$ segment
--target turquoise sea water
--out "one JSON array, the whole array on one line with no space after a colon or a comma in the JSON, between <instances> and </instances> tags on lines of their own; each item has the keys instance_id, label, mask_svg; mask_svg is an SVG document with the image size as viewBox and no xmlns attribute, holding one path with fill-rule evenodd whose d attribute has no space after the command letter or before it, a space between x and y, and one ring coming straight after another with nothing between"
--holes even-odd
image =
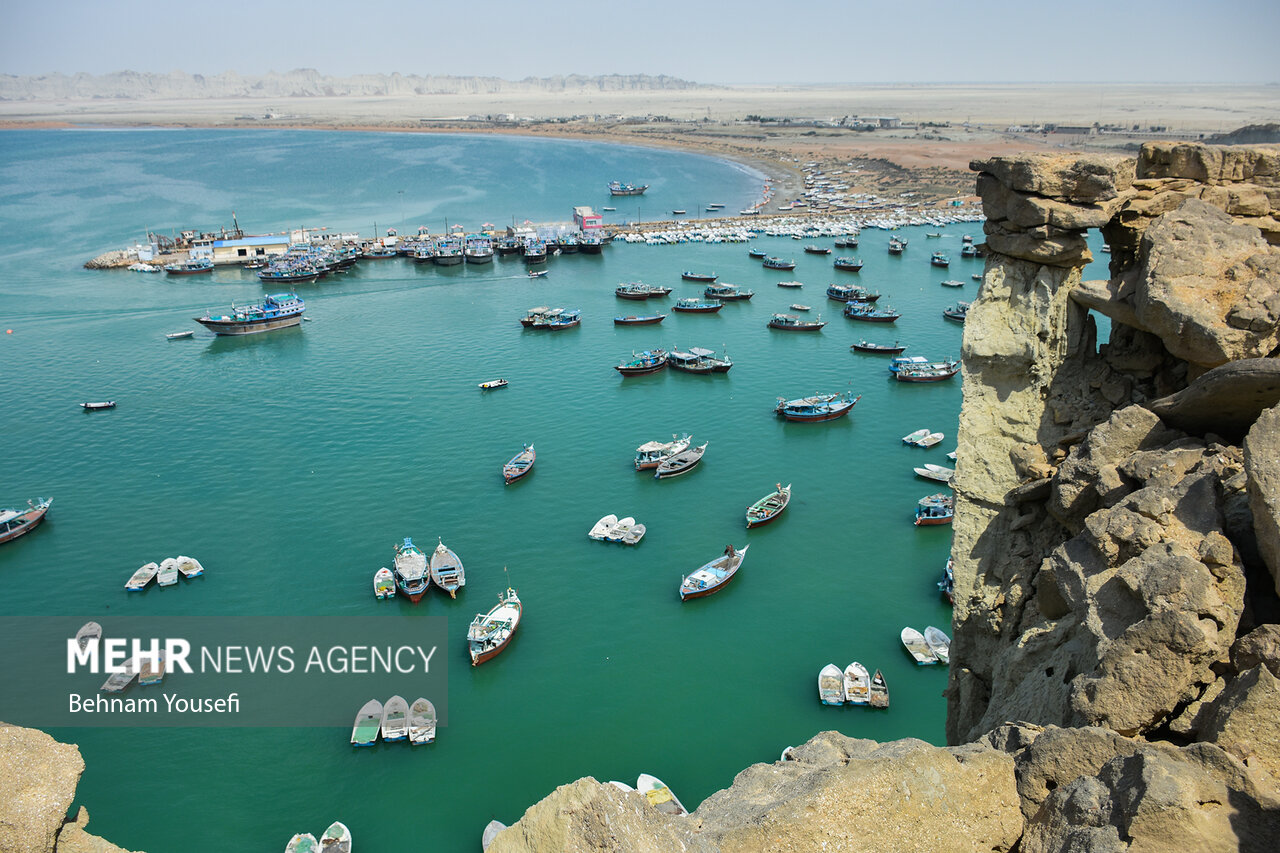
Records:
<instances>
[{"instance_id":1,"label":"turquoise sea water","mask_svg":"<svg viewBox=\"0 0 1280 853\"><path fill-rule=\"evenodd\" d=\"M259 298L264 288L243 270L187 279L82 269L83 260L154 231L229 226L232 209L250 233L303 225L349 230L461 223L566 220L573 204L610 205L604 184L614 178L652 184L641 203L658 210L717 200L733 210L756 201L762 177L720 160L672 152L543 139L338 133L90 130L0 133L0 221L10 256L0 286L0 358L10 379L0 423L9 439L0 505L52 494L57 502L44 528L0 550L0 594L6 614L42 612L107 624L113 614L304 614L326 621L376 609L392 620L449 618L449 723L432 747L350 748L347 729L284 728L55 729L54 736L79 744L87 765L76 799L92 811L91 830L131 850L281 850L292 834L345 821L362 851L475 849L490 818L510 823L554 787L585 775L630 781L643 771L661 776L691 808L741 770L829 728L857 737L943 739L945 668L915 668L897 641L903 624L949 626L950 612L935 590L951 529L912 526L914 501L940 489L911 472L953 450L960 382L921 386L891 382L883 358L849 351L856 339L909 342L908 354L958 357L961 327L940 317L943 306L975 295L982 262L959 258L960 236L981 226L902 229L911 246L902 258L886 255L887 232L864 231L862 274L839 273L791 239L760 237L755 244L799 260L795 274L764 271L743 245L609 246L603 255L553 258L548 277L531 282L518 258L483 267L426 268L402 259L363 263L347 275L300 287L313 323L248 339L165 340L205 309ZM369 581L404 535L425 546L440 535L466 562L469 583L457 600L376 602ZM614 298L617 282L639 279L695 296L702 286L679 281L683 269L713 270L757 295L710 316L672 314L660 327L613 327L611 317L647 306ZM520 633L503 655L478 669L467 665L465 625L505 587L504 565L526 606ZM814 682L822 665L857 660L884 671L893 699L889 712L819 706ZM727 349L736 365L727 376L670 373L623 380L611 367L634 350L673 345ZM631 468L634 447L685 430L710 447L698 471L662 483ZM200 557L209 574L199 583L129 597L121 586L138 564L179 552ZM849 418L825 424L788 424L772 415L775 399L850 389L864 396ZM733 544L752 548L735 583L712 598L681 604L679 578ZM905 315L892 327L846 321L822 293L829 281L862 282ZM588 541L586 531L607 512L645 522L649 535L634 549ZM747 533L742 513L777 482L794 484L794 501L780 521ZM582 308L583 326L557 334L521 329L516 320L537 304ZM769 331L765 321L793 301L807 303L831 323L818 335ZM504 487L499 468L525 442L537 443L537 469L522 482ZM925 425L948 435L931 451L904 447L899 437ZM77 402L115 398L116 411L84 415ZM933 249L952 252L950 271L928 266ZM511 387L482 394L475 384L501 375ZM961 291L938 286L945 277L965 280Z\"/></svg>"}]
</instances>

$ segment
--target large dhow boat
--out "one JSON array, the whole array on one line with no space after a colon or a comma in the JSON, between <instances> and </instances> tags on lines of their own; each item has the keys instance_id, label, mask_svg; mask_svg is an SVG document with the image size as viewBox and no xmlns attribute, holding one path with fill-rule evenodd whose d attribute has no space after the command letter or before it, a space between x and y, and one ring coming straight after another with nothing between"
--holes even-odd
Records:
<instances>
[{"instance_id":1,"label":"large dhow boat","mask_svg":"<svg viewBox=\"0 0 1280 853\"><path fill-rule=\"evenodd\" d=\"M8 509L0 510L0 543L8 542L32 530L43 521L52 503L52 499L37 498L35 502L28 500L28 509Z\"/></svg>"},{"instance_id":2,"label":"large dhow boat","mask_svg":"<svg viewBox=\"0 0 1280 853\"><path fill-rule=\"evenodd\" d=\"M672 369L697 374L726 373L732 368L733 362L726 354L717 357L713 350L696 347L687 352L672 349L667 357L668 364Z\"/></svg>"},{"instance_id":3,"label":"large dhow boat","mask_svg":"<svg viewBox=\"0 0 1280 853\"><path fill-rule=\"evenodd\" d=\"M499 594L499 603L486 614L478 614L469 626L468 635L468 647L472 665L476 666L498 655L508 644L518 628L522 614L522 605L514 588L508 588L504 594Z\"/></svg>"},{"instance_id":4,"label":"large dhow boat","mask_svg":"<svg viewBox=\"0 0 1280 853\"><path fill-rule=\"evenodd\" d=\"M788 314L774 313L767 324L769 328L787 331L820 331L826 324L819 313L817 321L804 320L794 314Z\"/></svg>"},{"instance_id":5,"label":"large dhow boat","mask_svg":"<svg viewBox=\"0 0 1280 853\"><path fill-rule=\"evenodd\" d=\"M852 320L867 322L892 323L901 317L901 314L888 307L880 308L868 303L849 301L844 308L844 316Z\"/></svg>"},{"instance_id":6,"label":"large dhow boat","mask_svg":"<svg viewBox=\"0 0 1280 853\"><path fill-rule=\"evenodd\" d=\"M636 470L645 470L657 468L664 460L688 450L691 444L691 436L687 434L679 437L673 434L672 441L664 442L653 441L647 442L636 448L636 454L634 462Z\"/></svg>"},{"instance_id":7,"label":"large dhow boat","mask_svg":"<svg viewBox=\"0 0 1280 853\"><path fill-rule=\"evenodd\" d=\"M462 242L457 236L447 236L437 240L433 260L434 264L440 266L451 266L464 263L465 254Z\"/></svg>"},{"instance_id":8,"label":"large dhow boat","mask_svg":"<svg viewBox=\"0 0 1280 853\"><path fill-rule=\"evenodd\" d=\"M808 422L824 421L839 418L847 414L861 399L861 395L854 396L849 392L836 394L818 395L790 400L779 397L775 412L789 421Z\"/></svg>"},{"instance_id":9,"label":"large dhow boat","mask_svg":"<svg viewBox=\"0 0 1280 853\"><path fill-rule=\"evenodd\" d=\"M472 234L465 237L464 255L466 264L481 264L492 263L495 254L491 237L483 234Z\"/></svg>"},{"instance_id":10,"label":"large dhow boat","mask_svg":"<svg viewBox=\"0 0 1280 853\"><path fill-rule=\"evenodd\" d=\"M870 291L858 285L842 285L832 283L826 290L827 297L831 300L841 302L872 303L877 301L880 297L880 293Z\"/></svg>"},{"instance_id":11,"label":"large dhow boat","mask_svg":"<svg viewBox=\"0 0 1280 853\"><path fill-rule=\"evenodd\" d=\"M449 594L451 598L456 598L456 594L459 589L465 586L465 571L462 562L455 552L443 545L442 540L438 540L438 545L430 558L430 574L432 582Z\"/></svg>"},{"instance_id":12,"label":"large dhow boat","mask_svg":"<svg viewBox=\"0 0 1280 853\"><path fill-rule=\"evenodd\" d=\"M397 584L401 592L407 596L412 602L417 603L427 591L430 581L425 554L413 544L411 538L406 537L401 545L397 545L394 562Z\"/></svg>"},{"instance_id":13,"label":"large dhow boat","mask_svg":"<svg viewBox=\"0 0 1280 853\"><path fill-rule=\"evenodd\" d=\"M640 282L620 283L615 289L615 295L620 298L632 300L644 300L654 297L665 297L671 293L671 288L650 285Z\"/></svg>"},{"instance_id":14,"label":"large dhow boat","mask_svg":"<svg viewBox=\"0 0 1280 853\"><path fill-rule=\"evenodd\" d=\"M682 601L707 596L717 591L728 583L735 576L750 546L736 549L730 544L722 555L702 566L683 579L679 591Z\"/></svg>"},{"instance_id":15,"label":"large dhow boat","mask_svg":"<svg viewBox=\"0 0 1280 853\"><path fill-rule=\"evenodd\" d=\"M746 520L748 529L766 524L776 519L786 508L791 498L791 484L783 488L779 482L776 486L776 491L762 498L751 505L746 512Z\"/></svg>"},{"instance_id":16,"label":"large dhow boat","mask_svg":"<svg viewBox=\"0 0 1280 853\"><path fill-rule=\"evenodd\" d=\"M281 293L266 296L260 303L238 307L232 304L229 314L216 315L211 312L194 319L218 335L233 336L252 334L301 325L305 308L305 302L294 293Z\"/></svg>"},{"instance_id":17,"label":"large dhow boat","mask_svg":"<svg viewBox=\"0 0 1280 853\"><path fill-rule=\"evenodd\" d=\"M648 185L635 185L614 180L607 185L611 196L634 196L641 195L648 189Z\"/></svg>"}]
</instances>

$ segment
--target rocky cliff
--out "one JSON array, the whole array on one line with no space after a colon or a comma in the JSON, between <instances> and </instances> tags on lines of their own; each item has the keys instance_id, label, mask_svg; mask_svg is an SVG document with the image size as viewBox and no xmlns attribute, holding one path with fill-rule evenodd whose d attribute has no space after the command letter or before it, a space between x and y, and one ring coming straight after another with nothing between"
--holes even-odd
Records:
<instances>
[{"instance_id":1,"label":"rocky cliff","mask_svg":"<svg viewBox=\"0 0 1280 853\"><path fill-rule=\"evenodd\" d=\"M642 850L735 851L927 849L1048 851L1271 850L1280 824L1280 532L1280 149L1149 143L1137 157L1029 155L972 163L984 205L987 261L983 285L966 321L953 550L956 594L948 705L948 749L907 741L881 745L826 732L796 751L796 760L751 767L684 819L664 817L638 797L588 779L558 789L498 836L492 851ZM1090 229L1099 229L1112 249L1108 281L1082 281ZM1099 314L1109 319L1110 334L1098 342Z\"/></svg>"},{"instance_id":2,"label":"rocky cliff","mask_svg":"<svg viewBox=\"0 0 1280 853\"><path fill-rule=\"evenodd\" d=\"M58 742L43 732L0 723L0 801L0 852L13 853L129 853L85 831L90 816L83 805L74 820L67 821L67 813L75 795L75 790L85 765L76 746Z\"/></svg>"},{"instance_id":3,"label":"rocky cliff","mask_svg":"<svg viewBox=\"0 0 1280 853\"><path fill-rule=\"evenodd\" d=\"M586 91L668 90L697 88L698 84L665 75L567 75L511 81L493 77L465 77L434 75L371 74L342 77L324 75L312 69L299 69L282 73L272 72L259 76L242 76L232 71L209 76L176 72L166 74L125 71L102 75L80 73L31 76L0 75L0 100L131 99L293 98L297 97L368 96Z\"/></svg>"}]
</instances>

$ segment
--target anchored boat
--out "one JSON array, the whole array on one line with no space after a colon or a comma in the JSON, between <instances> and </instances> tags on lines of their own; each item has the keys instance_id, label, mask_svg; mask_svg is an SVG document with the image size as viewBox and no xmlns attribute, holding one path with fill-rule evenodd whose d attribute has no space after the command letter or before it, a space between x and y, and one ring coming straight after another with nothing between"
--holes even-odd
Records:
<instances>
[{"instance_id":1,"label":"anchored boat","mask_svg":"<svg viewBox=\"0 0 1280 853\"><path fill-rule=\"evenodd\" d=\"M499 594L499 603L486 614L479 614L473 619L468 631L469 653L474 667L496 656L504 649L516 632L522 615L522 604L514 589L508 588L505 594Z\"/></svg>"},{"instance_id":2,"label":"anchored boat","mask_svg":"<svg viewBox=\"0 0 1280 853\"><path fill-rule=\"evenodd\" d=\"M784 488L778 483L776 491L758 500L749 507L746 512L746 519L748 528L761 526L777 518L786 508L791 498L791 484Z\"/></svg>"},{"instance_id":3,"label":"anchored boat","mask_svg":"<svg viewBox=\"0 0 1280 853\"><path fill-rule=\"evenodd\" d=\"M383 715L383 706L378 700L370 700L360 710L356 716L351 737L351 743L355 746L370 746L377 742Z\"/></svg>"},{"instance_id":4,"label":"anchored boat","mask_svg":"<svg viewBox=\"0 0 1280 853\"><path fill-rule=\"evenodd\" d=\"M691 438L688 434L678 437L673 433L673 440L669 442L647 442L636 448L636 454L634 462L636 470L652 469L658 467L663 460L683 452L690 448Z\"/></svg>"},{"instance_id":5,"label":"anchored boat","mask_svg":"<svg viewBox=\"0 0 1280 853\"><path fill-rule=\"evenodd\" d=\"M667 366L667 352L661 349L655 349L637 353L633 352L633 358L629 361L625 361L615 366L616 370L624 376L630 376L650 374L660 371Z\"/></svg>"},{"instance_id":6,"label":"anchored boat","mask_svg":"<svg viewBox=\"0 0 1280 853\"><path fill-rule=\"evenodd\" d=\"M399 589L414 603L418 603L429 587L430 579L427 573L427 562L425 554L413 544L411 538L406 537L401 545L395 548L395 573Z\"/></svg>"},{"instance_id":7,"label":"anchored boat","mask_svg":"<svg viewBox=\"0 0 1280 853\"><path fill-rule=\"evenodd\" d=\"M674 477L682 475L696 467L700 462L709 443L705 443L698 447L693 447L664 459L658 465L655 474L655 478L661 479Z\"/></svg>"},{"instance_id":8,"label":"anchored boat","mask_svg":"<svg viewBox=\"0 0 1280 853\"><path fill-rule=\"evenodd\" d=\"M430 575L433 582L449 594L451 598L456 598L456 594L459 589L465 586L465 572L462 562L455 552L443 545L442 540L438 539L438 545L432 555L430 562Z\"/></svg>"},{"instance_id":9,"label":"anchored boat","mask_svg":"<svg viewBox=\"0 0 1280 853\"><path fill-rule=\"evenodd\" d=\"M503 466L503 474L505 482L509 484L527 475L533 468L536 458L536 452L533 445L529 444L524 446L521 452L517 454Z\"/></svg>"},{"instance_id":10,"label":"anchored boat","mask_svg":"<svg viewBox=\"0 0 1280 853\"><path fill-rule=\"evenodd\" d=\"M749 545L737 550L729 544L721 556L705 564L683 579L679 591L682 601L706 596L716 592L732 580L745 558Z\"/></svg>"},{"instance_id":11,"label":"anchored boat","mask_svg":"<svg viewBox=\"0 0 1280 853\"><path fill-rule=\"evenodd\" d=\"M414 745L433 742L436 734L437 717L435 709L432 703L424 698L417 698L410 707L408 721L408 735L410 743Z\"/></svg>"},{"instance_id":12,"label":"anchored boat","mask_svg":"<svg viewBox=\"0 0 1280 853\"><path fill-rule=\"evenodd\" d=\"M790 421L813 422L835 419L846 415L860 399L861 395L854 397L849 391L838 394L820 395L789 400L779 397L775 412Z\"/></svg>"},{"instance_id":13,"label":"anchored boat","mask_svg":"<svg viewBox=\"0 0 1280 853\"><path fill-rule=\"evenodd\" d=\"M845 696L844 672L834 664L828 664L821 669L818 678L818 692L821 703L825 705L844 705Z\"/></svg>"},{"instance_id":14,"label":"anchored boat","mask_svg":"<svg viewBox=\"0 0 1280 853\"><path fill-rule=\"evenodd\" d=\"M28 508L24 510L12 509L0 510L0 544L13 540L37 527L44 519L52 503L52 499L37 498L37 503L28 499Z\"/></svg>"}]
</instances>

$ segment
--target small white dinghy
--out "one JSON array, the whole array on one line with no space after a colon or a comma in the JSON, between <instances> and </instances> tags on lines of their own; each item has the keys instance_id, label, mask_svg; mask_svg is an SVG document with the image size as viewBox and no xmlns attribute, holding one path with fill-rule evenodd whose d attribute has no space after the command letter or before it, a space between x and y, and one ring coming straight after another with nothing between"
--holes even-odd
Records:
<instances>
[{"instance_id":1,"label":"small white dinghy","mask_svg":"<svg viewBox=\"0 0 1280 853\"><path fill-rule=\"evenodd\" d=\"M928 626L922 635L930 650L938 660L945 664L949 664L949 649L951 640L943 631L933 626Z\"/></svg>"},{"instance_id":2,"label":"small white dinghy","mask_svg":"<svg viewBox=\"0 0 1280 853\"><path fill-rule=\"evenodd\" d=\"M612 542L620 542L629 533L636 523L634 517L626 517L621 519L608 530L605 534L605 540Z\"/></svg>"},{"instance_id":3,"label":"small white dinghy","mask_svg":"<svg viewBox=\"0 0 1280 853\"><path fill-rule=\"evenodd\" d=\"M927 428L923 428L914 431L902 438L902 443L910 445L915 445L922 439L923 439L930 434L930 430Z\"/></svg>"},{"instance_id":4,"label":"small white dinghy","mask_svg":"<svg viewBox=\"0 0 1280 853\"><path fill-rule=\"evenodd\" d=\"M379 734L383 712L382 704L376 700L370 700L359 710L354 723L351 739L351 743L356 746L371 746L376 743Z\"/></svg>"},{"instance_id":5,"label":"small white dinghy","mask_svg":"<svg viewBox=\"0 0 1280 853\"><path fill-rule=\"evenodd\" d=\"M394 598L395 594L395 583L394 574L387 567L381 567L375 574L373 580L373 587L376 597L379 599Z\"/></svg>"},{"instance_id":6,"label":"small white dinghy","mask_svg":"<svg viewBox=\"0 0 1280 853\"><path fill-rule=\"evenodd\" d=\"M933 432L916 442L917 446L925 448L933 447L942 441L945 437L943 433L939 432Z\"/></svg>"},{"instance_id":7,"label":"small white dinghy","mask_svg":"<svg viewBox=\"0 0 1280 853\"><path fill-rule=\"evenodd\" d=\"M904 627L901 632L901 640L906 650L918 665L929 665L938 663L938 659L931 650L923 635L915 629L910 627Z\"/></svg>"},{"instance_id":8,"label":"small white dinghy","mask_svg":"<svg viewBox=\"0 0 1280 853\"><path fill-rule=\"evenodd\" d=\"M159 587L171 586L177 584L178 580L178 564L175 558L166 558L161 562L157 575L157 582Z\"/></svg>"},{"instance_id":9,"label":"small white dinghy","mask_svg":"<svg viewBox=\"0 0 1280 853\"><path fill-rule=\"evenodd\" d=\"M914 468L915 473L920 477L945 483L950 485L954 477L955 473L954 469L932 464L927 464L923 466Z\"/></svg>"},{"instance_id":10,"label":"small white dinghy","mask_svg":"<svg viewBox=\"0 0 1280 853\"><path fill-rule=\"evenodd\" d=\"M435 740L437 720L435 708L431 702L424 698L417 698L410 707L408 722L408 735L411 744L415 745L431 743Z\"/></svg>"},{"instance_id":11,"label":"small white dinghy","mask_svg":"<svg viewBox=\"0 0 1280 853\"><path fill-rule=\"evenodd\" d=\"M155 577L160 568L155 562L150 562L137 569L126 583L125 589L129 591L140 591L145 589Z\"/></svg>"},{"instance_id":12,"label":"small white dinghy","mask_svg":"<svg viewBox=\"0 0 1280 853\"><path fill-rule=\"evenodd\" d=\"M627 532L623 536L621 540L624 544L631 545L636 545L644 536L647 531L645 524L636 524Z\"/></svg>"},{"instance_id":13,"label":"small white dinghy","mask_svg":"<svg viewBox=\"0 0 1280 853\"><path fill-rule=\"evenodd\" d=\"M169 340L176 340L190 338L194 335L194 330L184 330L179 332L167 333L164 336Z\"/></svg>"},{"instance_id":14,"label":"small white dinghy","mask_svg":"<svg viewBox=\"0 0 1280 853\"><path fill-rule=\"evenodd\" d=\"M384 741L392 742L406 739L408 734L408 703L401 697L397 695L390 698L383 707L381 722L381 734Z\"/></svg>"},{"instance_id":15,"label":"small white dinghy","mask_svg":"<svg viewBox=\"0 0 1280 853\"><path fill-rule=\"evenodd\" d=\"M188 556L180 555L174 559L176 559L178 571L186 578L192 578L202 575L204 571L202 564L194 558Z\"/></svg>"},{"instance_id":16,"label":"small white dinghy","mask_svg":"<svg viewBox=\"0 0 1280 853\"><path fill-rule=\"evenodd\" d=\"M604 541L605 535L612 527L618 523L618 517L612 514L608 514L600 519L591 529L588 534L589 538L598 541Z\"/></svg>"},{"instance_id":17,"label":"small white dinghy","mask_svg":"<svg viewBox=\"0 0 1280 853\"><path fill-rule=\"evenodd\" d=\"M844 673L836 664L828 664L822 668L818 676L818 690L820 701L825 705L842 705L845 700Z\"/></svg>"},{"instance_id":18,"label":"small white dinghy","mask_svg":"<svg viewBox=\"0 0 1280 853\"><path fill-rule=\"evenodd\" d=\"M845 701L850 704L865 705L869 703L870 695L870 676L867 669L860 662L854 661L844 671L844 681Z\"/></svg>"},{"instance_id":19,"label":"small white dinghy","mask_svg":"<svg viewBox=\"0 0 1280 853\"><path fill-rule=\"evenodd\" d=\"M686 816L688 811L665 783L650 774L642 774L637 778L636 791L644 795L648 802L660 811L666 814L676 816Z\"/></svg>"},{"instance_id":20,"label":"small white dinghy","mask_svg":"<svg viewBox=\"0 0 1280 853\"><path fill-rule=\"evenodd\" d=\"M352 847L352 839L350 831L343 823L336 821L325 831L320 840L320 853L351 853Z\"/></svg>"}]
</instances>

